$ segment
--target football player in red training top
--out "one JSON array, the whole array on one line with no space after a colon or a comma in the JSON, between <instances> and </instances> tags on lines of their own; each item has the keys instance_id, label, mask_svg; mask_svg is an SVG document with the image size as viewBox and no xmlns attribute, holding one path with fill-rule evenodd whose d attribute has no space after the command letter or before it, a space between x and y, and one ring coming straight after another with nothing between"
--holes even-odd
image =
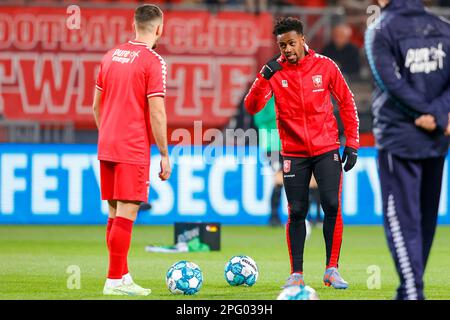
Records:
<instances>
[{"instance_id":1,"label":"football player in red training top","mask_svg":"<svg viewBox=\"0 0 450 320\"><path fill-rule=\"evenodd\" d=\"M103 58L97 80L93 108L95 120L99 130L98 147L98 158L100 162L101 188L102 200L108 200L109 214L106 235L107 246L109 251L109 269L103 292L106 295L148 295L152 290L143 288L134 283L128 269L127 258L130 245L133 223L135 221L140 203L148 200L150 155L150 140L152 132L161 155L161 171L159 175L161 180L167 180L171 174L167 143L167 124L164 100L166 89L166 63L154 50L163 30L163 12L155 5L141 5L135 11L134 17L135 39L110 50Z\"/></svg>"},{"instance_id":2,"label":"football player in red training top","mask_svg":"<svg viewBox=\"0 0 450 320\"><path fill-rule=\"evenodd\" d=\"M317 54L306 45L303 33L303 26L300 20L293 18L282 18L275 23L274 31L281 54L264 65L245 99L245 105L249 113L254 114L262 109L270 97L274 94L277 117L277 123L282 147L284 184L288 201L289 216L286 228L286 234L291 267L291 273L285 286L297 285L304 286L303 267L303 255L306 233L305 220L309 207L308 198L309 186L312 173L316 179L320 195L321 204L325 214L323 225L323 231L326 247L326 268L324 276L324 284L339 289L347 289L348 283L339 275L338 268L343 229L341 210L342 169L341 163L345 163L344 170L348 171L355 165L359 146L359 122L354 97L336 63L327 57ZM336 99L345 129L346 145L341 159L339 152L340 145L337 122L334 116L331 95Z\"/></svg>"}]
</instances>

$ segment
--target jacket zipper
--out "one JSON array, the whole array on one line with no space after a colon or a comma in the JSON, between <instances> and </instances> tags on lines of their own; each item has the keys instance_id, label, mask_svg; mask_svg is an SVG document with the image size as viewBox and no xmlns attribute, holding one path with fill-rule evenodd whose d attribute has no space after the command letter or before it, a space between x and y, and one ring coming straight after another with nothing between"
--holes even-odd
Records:
<instances>
[{"instance_id":1,"label":"jacket zipper","mask_svg":"<svg viewBox=\"0 0 450 320\"><path fill-rule=\"evenodd\" d=\"M307 145L308 151L310 156L313 156L311 147L309 134L307 128L306 113L307 115L306 108L304 101L303 86L301 73L297 70L297 74L299 78L300 89L301 103L304 112L303 121L304 126L303 127L307 143Z\"/></svg>"}]
</instances>

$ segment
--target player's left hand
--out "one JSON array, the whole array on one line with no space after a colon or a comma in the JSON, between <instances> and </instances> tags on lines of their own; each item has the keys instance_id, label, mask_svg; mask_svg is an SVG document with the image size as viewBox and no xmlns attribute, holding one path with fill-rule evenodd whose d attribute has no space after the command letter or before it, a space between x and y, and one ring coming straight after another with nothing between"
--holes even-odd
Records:
<instances>
[{"instance_id":1,"label":"player's left hand","mask_svg":"<svg viewBox=\"0 0 450 320\"><path fill-rule=\"evenodd\" d=\"M434 116L428 114L418 117L415 121L415 125L427 131L431 132L435 130L436 128L436 122Z\"/></svg>"},{"instance_id":2,"label":"player's left hand","mask_svg":"<svg viewBox=\"0 0 450 320\"><path fill-rule=\"evenodd\" d=\"M356 163L357 161L357 150L353 148L349 147L345 147L342 157L342 163L345 163L344 167L344 171L346 171L346 172L352 169Z\"/></svg>"},{"instance_id":3,"label":"player's left hand","mask_svg":"<svg viewBox=\"0 0 450 320\"><path fill-rule=\"evenodd\" d=\"M162 156L161 159L160 166L161 170L159 174L160 179L163 181L167 180L170 178L171 172L171 168L169 158L168 156Z\"/></svg>"},{"instance_id":4,"label":"player's left hand","mask_svg":"<svg viewBox=\"0 0 450 320\"><path fill-rule=\"evenodd\" d=\"M450 136L450 112L448 115L448 123L447 127L445 131L445 135L448 136Z\"/></svg>"}]
</instances>

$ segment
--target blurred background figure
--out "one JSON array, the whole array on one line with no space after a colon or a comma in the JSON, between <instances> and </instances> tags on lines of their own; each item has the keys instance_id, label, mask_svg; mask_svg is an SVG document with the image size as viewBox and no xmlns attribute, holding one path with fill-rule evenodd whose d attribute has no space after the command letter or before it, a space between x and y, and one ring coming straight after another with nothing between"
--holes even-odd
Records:
<instances>
[{"instance_id":1,"label":"blurred background figure","mask_svg":"<svg viewBox=\"0 0 450 320\"><path fill-rule=\"evenodd\" d=\"M313 204L314 204L316 210L314 214L310 214L313 212L310 209L308 212L308 219L310 223L314 226L321 228L323 225L323 216L321 212L320 198L320 194L319 192L317 183L315 179L314 175L312 175L310 184L309 197L310 207L312 203Z\"/></svg>"},{"instance_id":2,"label":"blurred background figure","mask_svg":"<svg viewBox=\"0 0 450 320\"><path fill-rule=\"evenodd\" d=\"M245 0L246 9L250 12L255 13L264 12L262 11L267 11L268 7L268 1L270 0Z\"/></svg>"},{"instance_id":3,"label":"blurred background figure","mask_svg":"<svg viewBox=\"0 0 450 320\"><path fill-rule=\"evenodd\" d=\"M279 211L281 194L283 185L283 179L280 155L280 137L277 128L275 106L275 100L273 96L267 103L265 107L258 113L254 117L255 124L258 129L259 144L260 152L263 152L266 156L273 171L274 175L274 179L273 190L271 196L271 214L269 220L269 226L282 226Z\"/></svg>"},{"instance_id":4,"label":"blurred background figure","mask_svg":"<svg viewBox=\"0 0 450 320\"><path fill-rule=\"evenodd\" d=\"M360 70L360 55L359 48L355 45L351 43L352 31L351 27L345 23L340 23L333 28L332 35L332 39L322 50L322 54L332 59L337 63L344 74L348 76L355 77L359 76Z\"/></svg>"},{"instance_id":5,"label":"blurred background figure","mask_svg":"<svg viewBox=\"0 0 450 320\"><path fill-rule=\"evenodd\" d=\"M139 210L137 211L146 211L151 210L152 206L150 202L142 202L139 207Z\"/></svg>"}]
</instances>

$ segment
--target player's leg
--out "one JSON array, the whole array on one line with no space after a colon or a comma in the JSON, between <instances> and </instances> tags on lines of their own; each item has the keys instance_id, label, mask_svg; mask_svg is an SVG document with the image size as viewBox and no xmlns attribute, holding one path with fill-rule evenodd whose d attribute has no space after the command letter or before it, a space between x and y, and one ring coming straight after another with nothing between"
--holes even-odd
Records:
<instances>
[{"instance_id":1,"label":"player's leg","mask_svg":"<svg viewBox=\"0 0 450 320\"><path fill-rule=\"evenodd\" d=\"M422 161L423 167L421 186L421 201L422 221L423 257L424 270L425 269L433 241L436 228L440 198L445 157L440 157L424 160Z\"/></svg>"},{"instance_id":2,"label":"player's leg","mask_svg":"<svg viewBox=\"0 0 450 320\"><path fill-rule=\"evenodd\" d=\"M110 249L109 260L110 261L108 273L108 278L103 293L112 295L116 294L131 295L148 295L152 291L139 287L132 281L131 276L128 274L129 281L124 281L128 278L123 276L125 268L127 264L127 257L131 242L133 224L136 219L140 203L140 201L117 201L117 209L116 216L114 219L109 240L109 245Z\"/></svg>"},{"instance_id":3,"label":"player's leg","mask_svg":"<svg viewBox=\"0 0 450 320\"><path fill-rule=\"evenodd\" d=\"M108 200L109 211L108 215L108 219L106 233L106 240L109 251L109 237L110 233L117 210L117 201L115 200ZM126 260L123 270L122 281L127 284L132 283L133 281L128 269L128 264Z\"/></svg>"},{"instance_id":4,"label":"player's leg","mask_svg":"<svg viewBox=\"0 0 450 320\"><path fill-rule=\"evenodd\" d=\"M117 201L115 200L108 200L108 218L106 232L106 241L109 251L109 237L110 233L113 223L114 219L116 216L117 205Z\"/></svg>"},{"instance_id":5,"label":"player's leg","mask_svg":"<svg viewBox=\"0 0 450 320\"><path fill-rule=\"evenodd\" d=\"M342 175L342 167L338 149L313 158L313 171L318 186L320 202L324 212L323 229L323 233L326 249L326 269L324 277L324 284L328 286L332 286L337 289L346 289L349 285L340 275L337 269L339 265L339 260L341 248L343 231L343 223L341 209Z\"/></svg>"},{"instance_id":6,"label":"player's leg","mask_svg":"<svg viewBox=\"0 0 450 320\"><path fill-rule=\"evenodd\" d=\"M115 219L114 219L109 238L110 256L110 266L108 274L108 279L122 279L124 275L128 273L127 266L127 258L131 240L133 224L136 219L140 203L132 201L117 201L117 210Z\"/></svg>"},{"instance_id":7,"label":"player's leg","mask_svg":"<svg viewBox=\"0 0 450 320\"><path fill-rule=\"evenodd\" d=\"M311 160L307 158L283 157L283 171L284 185L288 202L288 209L289 214L286 226L286 235L291 268L291 276L287 281L286 286L294 284L301 284L303 281L302 277L297 277L298 274L303 274L303 258L304 246L307 232L305 222L309 205L309 184L312 172L311 164Z\"/></svg>"},{"instance_id":8,"label":"player's leg","mask_svg":"<svg viewBox=\"0 0 450 320\"><path fill-rule=\"evenodd\" d=\"M151 289L144 289L134 283L130 275L123 276L125 271L126 273L128 252L130 247L133 224L137 217L140 203L147 200L148 196L148 166L138 166L120 163L116 165L115 172L114 199L117 199L117 207L115 216L108 240L110 250L109 261L108 279L104 291L105 294L147 295L149 295ZM121 200L123 199L133 199L131 200ZM121 285L117 280L120 279Z\"/></svg>"},{"instance_id":9,"label":"player's leg","mask_svg":"<svg viewBox=\"0 0 450 320\"><path fill-rule=\"evenodd\" d=\"M109 251L109 241L108 241L110 233L116 213L117 204L115 200L112 200L114 195L114 180L115 178L114 173L114 169L115 163L106 161L100 161L101 190L101 194L102 200L108 200L108 217L106 229L106 242Z\"/></svg>"},{"instance_id":10,"label":"player's leg","mask_svg":"<svg viewBox=\"0 0 450 320\"><path fill-rule=\"evenodd\" d=\"M378 158L380 182L382 191L384 226L389 248L393 257L400 280L400 285L397 290L397 294L396 298L402 300L406 299L410 300L423 299L423 265L421 219L421 204L420 194L422 171L422 166L421 161L408 160L399 158L385 151L379 151Z\"/></svg>"}]
</instances>

